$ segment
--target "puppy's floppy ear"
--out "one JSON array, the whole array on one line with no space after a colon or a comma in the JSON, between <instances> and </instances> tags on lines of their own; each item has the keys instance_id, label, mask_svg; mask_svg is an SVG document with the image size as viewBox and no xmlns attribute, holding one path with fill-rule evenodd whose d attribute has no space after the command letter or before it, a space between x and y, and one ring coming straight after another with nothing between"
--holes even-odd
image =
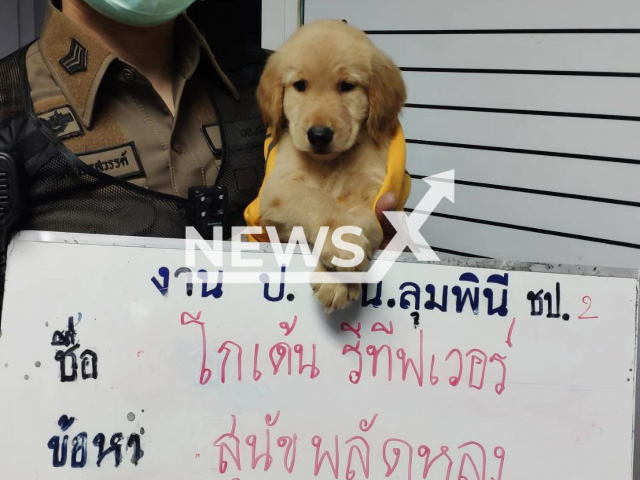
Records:
<instances>
[{"instance_id":1,"label":"puppy's floppy ear","mask_svg":"<svg viewBox=\"0 0 640 480\"><path fill-rule=\"evenodd\" d=\"M376 142L380 141L384 135L388 133L392 134L398 123L397 118L406 100L406 88L399 69L387 55L380 51L376 50L373 57L369 89L369 114L367 122L367 130Z\"/></svg>"},{"instance_id":2,"label":"puppy's floppy ear","mask_svg":"<svg viewBox=\"0 0 640 480\"><path fill-rule=\"evenodd\" d=\"M257 92L257 99L263 120L266 126L271 128L274 139L277 141L281 132L284 119L283 106L284 87L282 82L280 64L280 54L274 53L269 59L261 77Z\"/></svg>"}]
</instances>

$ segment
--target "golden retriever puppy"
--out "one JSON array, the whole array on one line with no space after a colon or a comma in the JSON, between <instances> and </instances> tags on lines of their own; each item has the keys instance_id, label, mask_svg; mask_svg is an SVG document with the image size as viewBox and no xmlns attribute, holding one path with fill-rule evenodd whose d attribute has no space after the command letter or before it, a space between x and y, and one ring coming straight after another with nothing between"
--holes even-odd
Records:
<instances>
[{"instance_id":1,"label":"golden retriever puppy","mask_svg":"<svg viewBox=\"0 0 640 480\"><path fill-rule=\"evenodd\" d=\"M263 117L277 144L277 162L266 179L261 193L260 214L262 226L275 226L282 240L288 239L293 226L301 226L309 242L314 242L322 226L329 228L316 272L366 270L372 256L383 240L383 232L374 212L374 199L380 190L386 175L389 142L398 125L398 116L406 98L405 86L399 70L388 56L375 47L363 32L343 22L326 20L313 23L299 29L284 46L270 57L262 76L258 90L258 101ZM360 284L331 284L311 284L315 294L328 312L343 307L360 295ZM342 226L354 226L363 229L360 236L349 234L342 236L343 240L361 247L366 256L362 264L352 268L336 267L332 261L334 257L345 260L354 259L354 254L336 247L331 239L334 230Z\"/></svg>"}]
</instances>

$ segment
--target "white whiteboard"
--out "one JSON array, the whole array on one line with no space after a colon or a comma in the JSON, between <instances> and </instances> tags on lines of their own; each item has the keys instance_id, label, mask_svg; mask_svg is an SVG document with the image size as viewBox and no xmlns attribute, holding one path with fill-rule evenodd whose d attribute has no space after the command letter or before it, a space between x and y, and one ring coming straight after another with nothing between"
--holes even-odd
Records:
<instances>
[{"instance_id":1,"label":"white whiteboard","mask_svg":"<svg viewBox=\"0 0 640 480\"><path fill-rule=\"evenodd\" d=\"M186 263L181 241L23 232L10 247L0 353L0 475L13 479L222 479L261 480L345 478L351 468L355 479L365 478L358 451L366 457L365 440L370 448L369 479L422 479L428 452L433 463L427 479L442 479L451 464L451 478L509 480L632 479L638 272L555 268L550 266L497 264L471 260L475 267L397 263L382 283L380 307L355 307L326 319L305 285L286 285L281 301L266 301L262 284L222 285L222 295L202 297L202 286L195 284L189 297L184 274L174 275ZM506 312L487 315L487 298L481 293L477 316L467 304L458 314L452 288L473 284L459 280L462 274L477 275L479 288L494 288L497 308L504 288L487 282L491 275L508 276ZM55 353L68 347L50 345L53 339L69 340L68 317L72 320L78 357L86 348L98 355L97 378L82 378L82 364L76 380L64 382ZM540 289L552 293L552 312L571 315L566 319L533 315L527 292ZM101 433L106 442L121 432L122 460L118 468L112 452L97 466ZM450 289L447 312L425 309L427 283L435 286L439 303L445 284ZM420 303L400 306L404 282L415 282L422 292ZM252 462L250 445L256 442L258 456L267 446L267 431L270 439L272 463ZM386 345L393 350L390 382L384 348L374 377L374 350ZM245 253L245 258L264 259L274 279L279 269L270 253ZM295 351L289 376L286 345L304 347L302 374ZM53 467L54 453L68 435L68 450L64 465ZM86 432L87 458L78 447L73 458L73 439ZM151 278L163 287L161 267L169 269L168 293L164 296ZM238 378L237 347L225 341L232 341L243 348L240 382ZM283 350L271 350L279 369L276 375L267 351L278 343ZM137 440L145 455L132 464ZM220 473L220 452L224 452L227 472ZM399 354L417 365L403 369ZM201 254L197 267L213 269ZM362 368L353 347L360 341ZM317 371L309 367L315 347ZM555 307L557 287L561 292L560 310ZM457 348L464 360L460 377ZM242 469L235 468L236 446ZM290 447L296 438L295 464ZM224 384L221 373L228 352ZM94 370L89 362L85 373L90 377ZM483 353L494 359L484 365Z\"/></svg>"},{"instance_id":2,"label":"white whiteboard","mask_svg":"<svg viewBox=\"0 0 640 480\"><path fill-rule=\"evenodd\" d=\"M410 93L402 120L408 142L408 171L417 179L454 168L456 172L456 204L441 203L424 227L424 235L436 251L511 260L640 268L640 188L640 68L636 58L640 46L639 3L631 0L524 0L471 2L464 0L305 0L305 23L322 18L344 19L367 32L374 43L391 55L401 68ZM407 209L414 208L427 186L416 181Z\"/></svg>"}]
</instances>

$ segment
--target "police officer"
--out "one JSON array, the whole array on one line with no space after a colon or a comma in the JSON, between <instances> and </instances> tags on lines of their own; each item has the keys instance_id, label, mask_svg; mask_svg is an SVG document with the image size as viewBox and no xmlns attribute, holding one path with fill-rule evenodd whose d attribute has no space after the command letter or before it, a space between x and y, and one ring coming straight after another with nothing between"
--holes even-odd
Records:
<instances>
[{"instance_id":1,"label":"police officer","mask_svg":"<svg viewBox=\"0 0 640 480\"><path fill-rule=\"evenodd\" d=\"M264 131L255 100L255 90L267 54L236 56L232 71L225 75L203 35L183 11L195 0L64 0L49 3L41 39L0 61L0 188L11 193L0 197L0 210L5 228L15 216L5 214L23 206L17 228L102 234L183 237L185 225L195 225L210 234L212 225L241 225L243 208L256 196L264 173L263 147Z\"/></svg>"}]
</instances>

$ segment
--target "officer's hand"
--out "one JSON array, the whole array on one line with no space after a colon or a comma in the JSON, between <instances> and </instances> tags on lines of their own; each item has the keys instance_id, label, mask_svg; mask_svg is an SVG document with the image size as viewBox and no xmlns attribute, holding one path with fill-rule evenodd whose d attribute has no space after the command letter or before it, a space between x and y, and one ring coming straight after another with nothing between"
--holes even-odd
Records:
<instances>
[{"instance_id":1,"label":"officer's hand","mask_svg":"<svg viewBox=\"0 0 640 480\"><path fill-rule=\"evenodd\" d=\"M394 193L388 192L381 197L377 203L375 209L376 215L384 233L384 238L380 248L384 249L396 233L394 228L382 212L395 210L397 199Z\"/></svg>"}]
</instances>

